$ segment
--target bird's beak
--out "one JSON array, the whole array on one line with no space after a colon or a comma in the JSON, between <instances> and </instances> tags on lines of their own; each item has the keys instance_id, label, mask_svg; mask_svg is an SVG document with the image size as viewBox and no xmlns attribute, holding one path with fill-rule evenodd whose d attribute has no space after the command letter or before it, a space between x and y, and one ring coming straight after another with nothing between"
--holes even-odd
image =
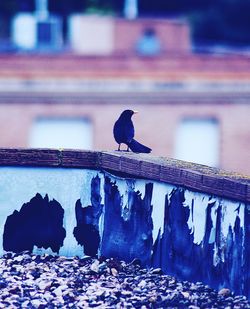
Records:
<instances>
[{"instance_id":1,"label":"bird's beak","mask_svg":"<svg viewBox=\"0 0 250 309\"><path fill-rule=\"evenodd\" d=\"M134 114L137 114L139 112L137 111L133 111Z\"/></svg>"}]
</instances>

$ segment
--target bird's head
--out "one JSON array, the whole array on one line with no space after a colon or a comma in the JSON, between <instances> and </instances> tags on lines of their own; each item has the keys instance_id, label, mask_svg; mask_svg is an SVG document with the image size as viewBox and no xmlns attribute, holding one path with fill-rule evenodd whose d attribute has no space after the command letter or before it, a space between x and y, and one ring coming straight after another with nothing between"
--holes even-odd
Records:
<instances>
[{"instance_id":1,"label":"bird's head","mask_svg":"<svg viewBox=\"0 0 250 309\"><path fill-rule=\"evenodd\" d=\"M126 118L131 118L134 114L138 113L138 111L130 110L124 110L121 115L122 119L123 117Z\"/></svg>"}]
</instances>

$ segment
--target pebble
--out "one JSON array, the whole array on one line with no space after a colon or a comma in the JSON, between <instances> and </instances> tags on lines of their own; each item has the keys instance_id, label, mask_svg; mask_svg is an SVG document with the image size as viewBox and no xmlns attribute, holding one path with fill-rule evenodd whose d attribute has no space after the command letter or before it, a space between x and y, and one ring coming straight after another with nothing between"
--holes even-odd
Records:
<instances>
[{"instance_id":1,"label":"pebble","mask_svg":"<svg viewBox=\"0 0 250 309\"><path fill-rule=\"evenodd\" d=\"M223 289L219 290L218 294L224 296L229 296L231 293L230 289L226 288L221 288Z\"/></svg>"},{"instance_id":2,"label":"pebble","mask_svg":"<svg viewBox=\"0 0 250 309\"><path fill-rule=\"evenodd\" d=\"M6 253L0 260L0 308L40 308L100 308L115 309L126 308L130 309L137 308L143 309L152 308L181 308L194 309L205 308L250 309L250 303L245 296L236 295L226 287L217 291L199 282L193 283L178 280L172 276L164 275L161 269L142 269L139 261L135 260L130 263L111 259L78 258L80 257L69 258L61 256L43 255L36 255L25 252L21 254Z\"/></svg>"},{"instance_id":3,"label":"pebble","mask_svg":"<svg viewBox=\"0 0 250 309\"><path fill-rule=\"evenodd\" d=\"M117 276L118 272L115 268L111 268L111 273L113 276Z\"/></svg>"}]
</instances>

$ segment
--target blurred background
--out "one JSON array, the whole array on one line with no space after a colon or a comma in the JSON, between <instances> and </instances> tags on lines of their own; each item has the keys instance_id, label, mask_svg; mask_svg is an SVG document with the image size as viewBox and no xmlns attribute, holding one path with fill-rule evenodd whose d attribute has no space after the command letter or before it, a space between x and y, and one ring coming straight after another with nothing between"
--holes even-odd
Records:
<instances>
[{"instance_id":1,"label":"blurred background","mask_svg":"<svg viewBox=\"0 0 250 309\"><path fill-rule=\"evenodd\" d=\"M134 118L137 139L152 148L154 155L167 156L235 171L250 175L250 0L153 0L10 0L0 1L0 147L43 147L106 150L118 149L112 134L113 124L124 109L135 109L139 112Z\"/></svg>"}]
</instances>

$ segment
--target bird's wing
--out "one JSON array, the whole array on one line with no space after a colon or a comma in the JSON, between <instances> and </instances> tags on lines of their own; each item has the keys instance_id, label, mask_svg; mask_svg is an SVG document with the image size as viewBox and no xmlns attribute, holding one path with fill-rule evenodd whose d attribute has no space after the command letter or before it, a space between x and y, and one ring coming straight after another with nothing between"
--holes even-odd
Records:
<instances>
[{"instance_id":1,"label":"bird's wing","mask_svg":"<svg viewBox=\"0 0 250 309\"><path fill-rule=\"evenodd\" d=\"M134 135L134 127L132 121L130 122L126 122L118 120L115 124L113 130L114 137L117 143L123 143L127 144L128 143L133 139Z\"/></svg>"}]
</instances>

